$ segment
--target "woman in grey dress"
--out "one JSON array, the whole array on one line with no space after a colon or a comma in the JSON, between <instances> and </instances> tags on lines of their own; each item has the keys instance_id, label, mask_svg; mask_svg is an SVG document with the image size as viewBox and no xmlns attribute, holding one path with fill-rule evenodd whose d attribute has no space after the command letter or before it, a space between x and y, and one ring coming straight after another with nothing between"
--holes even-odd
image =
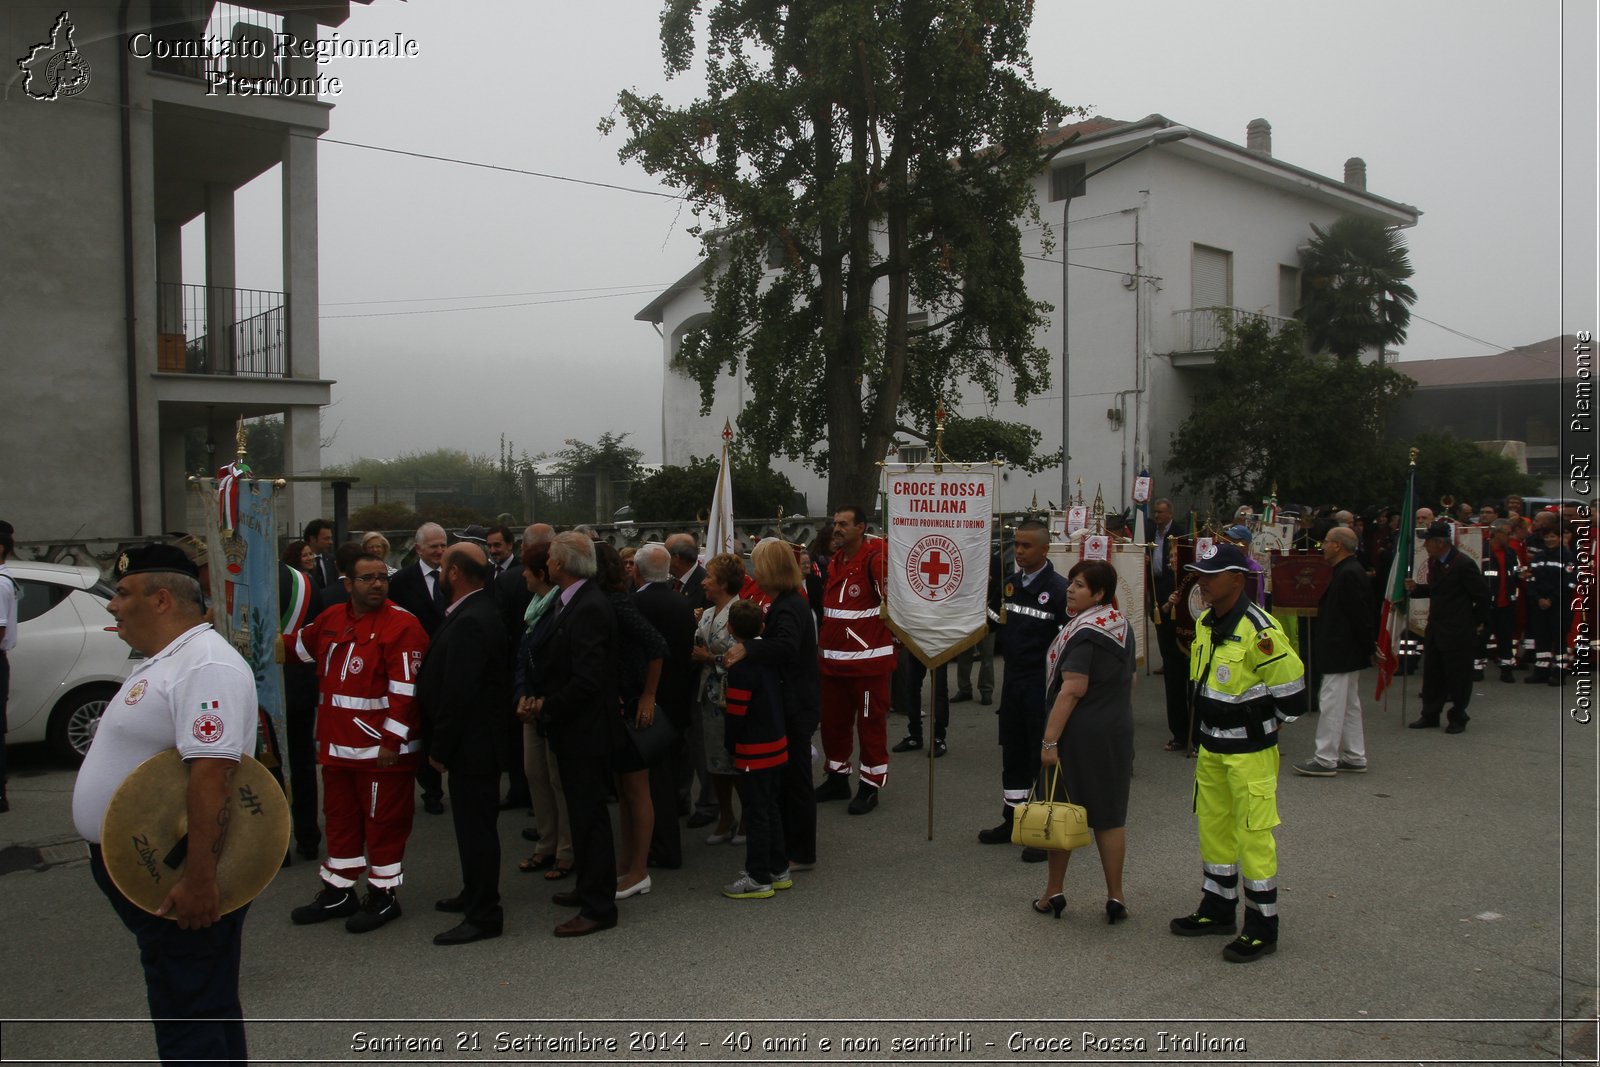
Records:
<instances>
[{"instance_id":1,"label":"woman in grey dress","mask_svg":"<svg viewBox=\"0 0 1600 1067\"><path fill-rule=\"evenodd\" d=\"M726 671L721 665L721 657L736 643L728 628L728 614L742 587L746 572L742 560L736 555L724 552L705 563L706 575L703 584L708 603L699 616L692 658L702 669L699 682L697 712L700 716L706 761L718 799L719 821L706 839L706 844L723 844L742 837L739 828L742 820L735 811L734 796L740 785L731 752L725 747L724 730L725 700L723 689Z\"/></svg>"},{"instance_id":2,"label":"woman in grey dress","mask_svg":"<svg viewBox=\"0 0 1600 1067\"><path fill-rule=\"evenodd\" d=\"M1067 602L1070 619L1047 653L1047 696L1052 706L1043 733L1042 774L1059 763L1061 779L1073 802L1084 806L1103 868L1107 893L1106 911L1109 924L1128 917L1122 898L1122 874L1125 856L1125 822L1133 755L1132 691L1136 653L1133 631L1113 602L1117 580L1115 568L1105 561L1082 561L1070 569ZM1044 895L1033 903L1034 911L1059 918L1065 906L1063 883L1071 852L1052 849L1048 856L1048 879Z\"/></svg>"}]
</instances>

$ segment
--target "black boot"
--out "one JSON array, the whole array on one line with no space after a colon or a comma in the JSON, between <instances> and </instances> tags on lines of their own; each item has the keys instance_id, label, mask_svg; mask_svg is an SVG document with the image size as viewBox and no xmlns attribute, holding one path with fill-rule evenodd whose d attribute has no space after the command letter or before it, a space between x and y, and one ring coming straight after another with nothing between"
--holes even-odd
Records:
<instances>
[{"instance_id":1,"label":"black boot","mask_svg":"<svg viewBox=\"0 0 1600 1067\"><path fill-rule=\"evenodd\" d=\"M980 843L987 844L1011 844L1014 813L1014 808L1009 805L1004 805L1002 811L1002 823L992 828L979 831L977 836Z\"/></svg>"},{"instance_id":2,"label":"black boot","mask_svg":"<svg viewBox=\"0 0 1600 1067\"><path fill-rule=\"evenodd\" d=\"M365 933L376 929L401 916L401 910L395 891L370 887L359 911L347 918L345 926L349 933Z\"/></svg>"},{"instance_id":3,"label":"black boot","mask_svg":"<svg viewBox=\"0 0 1600 1067\"><path fill-rule=\"evenodd\" d=\"M1515 682L1514 673L1512 667L1501 667L1499 680L1503 683L1511 683Z\"/></svg>"},{"instance_id":4,"label":"black boot","mask_svg":"<svg viewBox=\"0 0 1600 1067\"><path fill-rule=\"evenodd\" d=\"M1549 669L1545 667L1535 667L1526 678L1523 679L1524 684L1533 684L1548 683L1551 673Z\"/></svg>"},{"instance_id":5,"label":"black boot","mask_svg":"<svg viewBox=\"0 0 1600 1067\"><path fill-rule=\"evenodd\" d=\"M353 888L336 888L324 882L318 894L311 903L293 909L291 913L292 922L298 925L306 925L323 922L335 918L352 916L359 910L360 902Z\"/></svg>"},{"instance_id":6,"label":"black boot","mask_svg":"<svg viewBox=\"0 0 1600 1067\"><path fill-rule=\"evenodd\" d=\"M848 799L850 795L847 775L840 773L828 773L823 784L817 787L814 792L814 797L817 802Z\"/></svg>"},{"instance_id":7,"label":"black boot","mask_svg":"<svg viewBox=\"0 0 1600 1067\"><path fill-rule=\"evenodd\" d=\"M1562 671L1559 669L1552 669L1548 674L1546 680L1546 684L1553 687L1560 687L1562 679Z\"/></svg>"},{"instance_id":8,"label":"black boot","mask_svg":"<svg viewBox=\"0 0 1600 1067\"><path fill-rule=\"evenodd\" d=\"M863 781L860 786L856 795L847 808L848 813L852 815L863 815L870 812L878 805L879 788Z\"/></svg>"}]
</instances>

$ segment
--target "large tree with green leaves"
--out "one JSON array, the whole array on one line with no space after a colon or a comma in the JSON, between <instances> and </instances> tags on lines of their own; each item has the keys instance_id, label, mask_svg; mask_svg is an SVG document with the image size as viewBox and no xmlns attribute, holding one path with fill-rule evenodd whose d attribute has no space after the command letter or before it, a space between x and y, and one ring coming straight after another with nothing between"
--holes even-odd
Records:
<instances>
[{"instance_id":1,"label":"large tree with green leaves","mask_svg":"<svg viewBox=\"0 0 1600 1067\"><path fill-rule=\"evenodd\" d=\"M667 0L661 19L662 50L669 76L689 70L699 32L705 36L706 93L686 106L670 106L660 97L623 92L618 107L629 134L620 154L682 191L693 207L705 248L709 319L680 345L676 364L699 383L705 412L721 379L743 372L750 397L738 420L743 446L754 455L800 458L829 477L828 507L874 499L877 471L898 421L920 421L964 379L995 399L1004 382L1020 401L1048 386L1047 354L1034 341L1049 306L1030 300L1023 276L1020 217L1040 226L1032 182L1060 145L1041 145L1040 129L1068 110L1034 83L1027 43L1032 3L1020 0Z\"/></svg>"},{"instance_id":2,"label":"large tree with green leaves","mask_svg":"<svg viewBox=\"0 0 1600 1067\"><path fill-rule=\"evenodd\" d=\"M1263 318L1240 317L1216 357L1215 365L1195 399L1195 409L1173 438L1167 466L1180 479L1180 487L1210 501L1219 513L1230 513L1236 504L1260 502L1275 485L1284 502L1335 503L1354 508L1393 496L1403 474L1395 474L1385 428L1394 405L1414 388L1412 380L1389 367L1307 354L1300 325L1292 322L1278 330Z\"/></svg>"},{"instance_id":3,"label":"large tree with green leaves","mask_svg":"<svg viewBox=\"0 0 1600 1067\"><path fill-rule=\"evenodd\" d=\"M1352 360L1364 351L1404 342L1416 293L1408 283L1414 272L1398 229L1371 218L1344 215L1325 230L1312 224L1313 236L1302 255L1302 303L1297 315L1305 324L1312 348Z\"/></svg>"}]
</instances>

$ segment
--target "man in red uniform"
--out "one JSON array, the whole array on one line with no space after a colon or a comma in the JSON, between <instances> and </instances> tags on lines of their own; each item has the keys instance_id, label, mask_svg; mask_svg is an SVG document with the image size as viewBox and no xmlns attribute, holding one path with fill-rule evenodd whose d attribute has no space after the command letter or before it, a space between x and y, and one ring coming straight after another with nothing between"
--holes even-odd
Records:
<instances>
[{"instance_id":1,"label":"man in red uniform","mask_svg":"<svg viewBox=\"0 0 1600 1067\"><path fill-rule=\"evenodd\" d=\"M353 563L345 581L352 597L348 603L333 605L300 630L293 649L302 661L316 664L320 695L316 727L318 761L322 766L327 858L321 870L322 888L312 903L293 909L292 921L303 925L345 916L347 930L356 934L376 929L401 915L396 892L402 881L402 861L414 814L413 779L420 758L414 681L429 640L416 617L387 600L388 568L381 556L361 555ZM365 871L369 892L359 903L354 886Z\"/></svg>"},{"instance_id":2,"label":"man in red uniform","mask_svg":"<svg viewBox=\"0 0 1600 1067\"><path fill-rule=\"evenodd\" d=\"M850 814L866 814L875 807L888 770L887 719L890 708L891 679L896 660L891 634L879 615L886 574L886 543L880 538L866 538L865 510L858 506L847 506L834 514L832 548L818 641L821 679L821 732L828 776L814 794L818 802L848 798L853 722L860 746L860 788L848 808Z\"/></svg>"}]
</instances>

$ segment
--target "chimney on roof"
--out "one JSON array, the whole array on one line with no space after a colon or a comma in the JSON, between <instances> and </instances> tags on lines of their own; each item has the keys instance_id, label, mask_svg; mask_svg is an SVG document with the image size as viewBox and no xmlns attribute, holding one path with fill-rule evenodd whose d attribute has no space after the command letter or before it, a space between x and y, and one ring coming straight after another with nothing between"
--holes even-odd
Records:
<instances>
[{"instance_id":1,"label":"chimney on roof","mask_svg":"<svg viewBox=\"0 0 1600 1067\"><path fill-rule=\"evenodd\" d=\"M1268 156L1272 156L1271 135L1271 127L1269 122L1263 118L1257 118L1250 121L1247 127L1247 149Z\"/></svg>"},{"instance_id":2,"label":"chimney on roof","mask_svg":"<svg viewBox=\"0 0 1600 1067\"><path fill-rule=\"evenodd\" d=\"M1047 120L1046 132L1051 134L1058 133L1061 127L1061 116L1052 113Z\"/></svg>"},{"instance_id":3,"label":"chimney on roof","mask_svg":"<svg viewBox=\"0 0 1600 1067\"><path fill-rule=\"evenodd\" d=\"M1346 160L1344 167L1344 183L1354 188L1365 191L1367 187L1367 171L1365 161L1359 157L1352 157Z\"/></svg>"}]
</instances>

